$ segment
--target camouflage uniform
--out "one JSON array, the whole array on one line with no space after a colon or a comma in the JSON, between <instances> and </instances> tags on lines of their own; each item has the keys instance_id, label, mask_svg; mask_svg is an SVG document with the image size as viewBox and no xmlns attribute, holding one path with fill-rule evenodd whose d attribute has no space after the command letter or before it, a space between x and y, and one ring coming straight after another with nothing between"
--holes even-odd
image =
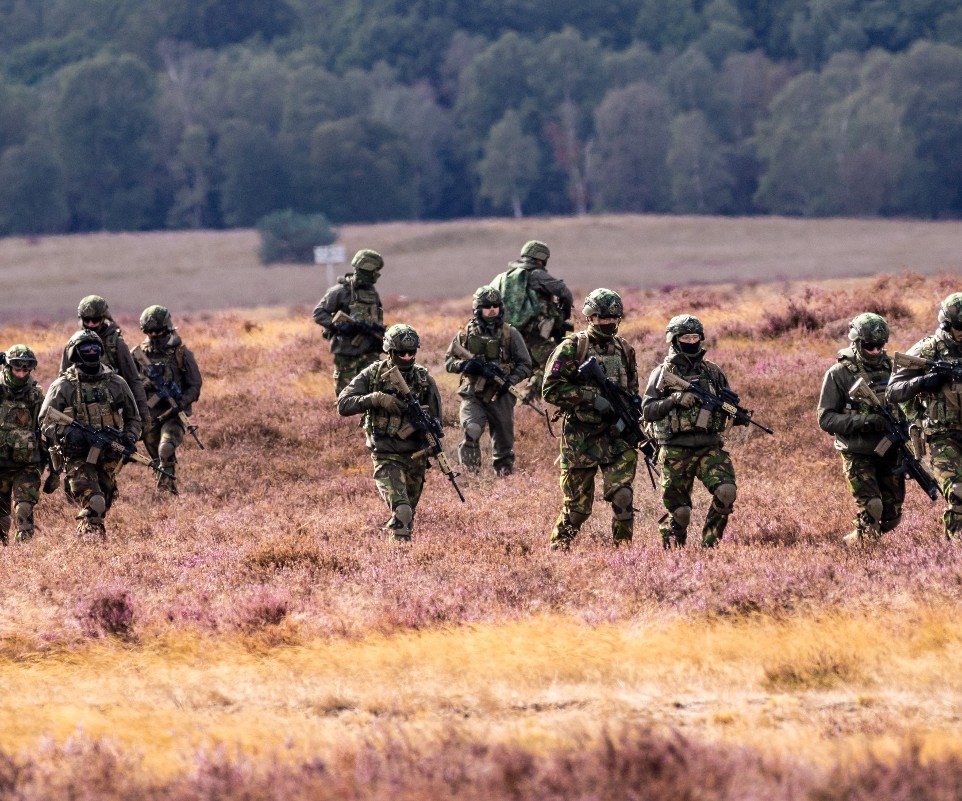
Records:
<instances>
[{"instance_id":1,"label":"camouflage uniform","mask_svg":"<svg viewBox=\"0 0 962 801\"><path fill-rule=\"evenodd\" d=\"M78 534L94 533L106 537L104 519L116 494L116 477L123 463L115 452L104 450L96 464L87 463L90 447L72 436L76 431L46 420L47 409L53 408L95 429L110 425L120 429L130 444L136 442L141 432L141 419L131 391L125 380L107 366L96 362L86 362L77 355L78 346L83 347L90 337L99 340L94 332L82 331L73 336L67 346L68 358L74 363L50 385L40 411L41 428L48 442L54 442L63 459L65 479L64 489L69 498L80 505Z\"/></svg>"},{"instance_id":2,"label":"camouflage uniform","mask_svg":"<svg viewBox=\"0 0 962 801\"><path fill-rule=\"evenodd\" d=\"M385 374L393 367L398 366L408 386L428 414L440 420L441 415L440 396L435 382L426 368L418 364L401 365L388 347L390 342L409 335L419 344L416 332L407 325L394 325L385 333L385 348L390 356L385 360L380 360L362 370L339 395L336 408L342 416L363 415L361 423L366 435L366 445L372 456L375 482L379 493L393 515L386 525L394 541L410 541L414 516L423 487L428 460L424 452L424 439L409 422Z\"/></svg>"},{"instance_id":3,"label":"camouflage uniform","mask_svg":"<svg viewBox=\"0 0 962 801\"><path fill-rule=\"evenodd\" d=\"M514 461L514 397L496 383L485 378L475 366L480 363L492 363L500 368L512 386L531 375L531 360L521 334L504 320L500 292L490 287L482 287L475 294L475 313L464 329L456 334L445 355L446 371L461 374L459 393L461 398L460 421L464 437L459 446L459 461L468 468L479 469L481 465L480 441L486 425L490 427L493 450L493 466L498 475L504 476L512 473ZM485 318L481 313L481 302L501 306L501 313L495 318Z\"/></svg>"},{"instance_id":4,"label":"camouflage uniform","mask_svg":"<svg viewBox=\"0 0 962 801\"><path fill-rule=\"evenodd\" d=\"M133 395L142 420L149 419L149 412L143 380L132 357L131 352L123 337L121 330L110 316L106 300L95 294L82 299L78 306L78 317L81 321L81 330L90 330L97 334L103 343L104 348L103 363L121 376L127 384ZM65 346L60 365L61 374L71 366ZM83 318L102 318L102 322L93 328L83 323Z\"/></svg>"},{"instance_id":5,"label":"camouflage uniform","mask_svg":"<svg viewBox=\"0 0 962 801\"><path fill-rule=\"evenodd\" d=\"M6 352L7 364L0 369L0 543L7 545L12 519L15 513L15 541L20 542L30 540L34 533L34 507L38 501L44 456L41 451L38 417L44 395L35 381L29 375L21 378L13 374L10 364L34 367L37 363L32 351L24 345L15 345Z\"/></svg>"},{"instance_id":6,"label":"camouflage uniform","mask_svg":"<svg viewBox=\"0 0 962 801\"><path fill-rule=\"evenodd\" d=\"M716 394L730 385L721 368L704 358L705 350L701 342L688 354L677 343L677 336L689 332L704 335L700 322L691 315L680 315L669 322L666 338L670 344L666 360L651 372L642 401L642 418L649 423L658 444L663 504L668 511L660 520L659 530L664 547L685 545L692 511L691 493L695 478L699 479L713 496L702 531L702 546L712 547L721 540L736 499L735 471L730 457L723 447L724 437L732 423L731 417L717 410L705 416L691 393L672 392L660 386L663 372L669 371Z\"/></svg>"},{"instance_id":7,"label":"camouflage uniform","mask_svg":"<svg viewBox=\"0 0 962 801\"><path fill-rule=\"evenodd\" d=\"M612 536L616 545L632 541L634 518L632 487L637 467L637 453L614 426L609 407L598 387L579 378L577 372L583 362L593 356L601 363L608 378L633 394L637 394L638 382L635 352L629 343L612 331L606 331L590 323L587 330L566 336L551 354L543 385L543 397L546 402L558 407L563 417L560 466L563 507L551 533L552 549L566 550L592 512L596 473L601 469L604 499L612 504ZM621 300L616 293L604 289L593 291L586 300L586 308L594 295L608 300L620 319L622 312Z\"/></svg>"},{"instance_id":8,"label":"camouflage uniform","mask_svg":"<svg viewBox=\"0 0 962 801\"><path fill-rule=\"evenodd\" d=\"M356 331L332 321L339 310L359 322L383 325L383 309L379 295L374 287L383 266L383 259L376 251L366 249L357 252L352 261L353 273L349 273L338 279L337 285L328 289L313 311L313 320L324 329L324 338L330 339L334 363L335 392L339 395L352 379L366 367L379 359L381 350L381 335L373 333Z\"/></svg>"},{"instance_id":9,"label":"camouflage uniform","mask_svg":"<svg viewBox=\"0 0 962 801\"><path fill-rule=\"evenodd\" d=\"M840 452L845 475L858 509L854 522L854 531L845 538L847 543L879 538L881 534L894 530L900 522L905 493L905 475L893 472L899 465L898 449L889 447L881 457L876 451L883 442L883 420L865 402L852 400L848 393L860 378L882 399L892 371L892 359L883 351L866 354L862 346L865 341L883 345L889 338L888 326L880 315L864 314L856 317L851 323L849 337L853 345L839 351L838 360L825 374L817 410L819 427L835 436L835 448ZM900 418L900 410L892 403L889 409Z\"/></svg>"},{"instance_id":10,"label":"camouflage uniform","mask_svg":"<svg viewBox=\"0 0 962 801\"><path fill-rule=\"evenodd\" d=\"M948 539L962 539L962 383L951 383L940 375L913 368L904 368L898 370L891 378L887 395L889 401L902 404L921 425L930 465L948 506L943 515L944 530ZM962 293L952 293L941 303L939 314L939 330L912 346L907 353L925 359L962 363L962 343L953 336L953 330L962 331Z\"/></svg>"},{"instance_id":11,"label":"camouflage uniform","mask_svg":"<svg viewBox=\"0 0 962 801\"><path fill-rule=\"evenodd\" d=\"M155 305L145 309L140 319L141 328L148 336L134 348L132 355L144 380L150 417L144 420L143 442L150 457L159 460L160 467L168 473L176 475L176 449L183 441L186 431L184 423L168 399L160 399L149 372L154 372L162 383L173 383L180 389L183 410L188 417L192 412L192 406L199 398L203 380L196 359L191 350L187 348L174 328L168 310L164 307ZM176 480L158 474L158 489L178 495Z\"/></svg>"}]
</instances>

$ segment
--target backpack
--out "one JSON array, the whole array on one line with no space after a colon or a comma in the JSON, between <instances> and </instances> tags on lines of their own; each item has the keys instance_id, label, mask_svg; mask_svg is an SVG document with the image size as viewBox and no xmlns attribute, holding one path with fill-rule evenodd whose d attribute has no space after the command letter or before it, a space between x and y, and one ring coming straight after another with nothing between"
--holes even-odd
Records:
<instances>
[{"instance_id":1,"label":"backpack","mask_svg":"<svg viewBox=\"0 0 962 801\"><path fill-rule=\"evenodd\" d=\"M505 311L505 320L511 325L517 328L521 328L539 316L541 311L541 305L537 294L528 284L528 270L516 265L511 265L507 271L501 273L494 278L491 285L501 293Z\"/></svg>"}]
</instances>

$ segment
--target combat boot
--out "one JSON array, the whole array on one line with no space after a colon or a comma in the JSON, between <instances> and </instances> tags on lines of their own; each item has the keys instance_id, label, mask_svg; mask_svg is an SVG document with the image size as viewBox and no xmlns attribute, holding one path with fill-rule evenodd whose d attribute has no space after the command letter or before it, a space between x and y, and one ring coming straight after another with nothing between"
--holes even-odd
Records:
<instances>
[{"instance_id":1,"label":"combat boot","mask_svg":"<svg viewBox=\"0 0 962 801\"><path fill-rule=\"evenodd\" d=\"M24 543L28 542L32 539L34 535L33 531L17 531L14 539L15 543Z\"/></svg>"}]
</instances>

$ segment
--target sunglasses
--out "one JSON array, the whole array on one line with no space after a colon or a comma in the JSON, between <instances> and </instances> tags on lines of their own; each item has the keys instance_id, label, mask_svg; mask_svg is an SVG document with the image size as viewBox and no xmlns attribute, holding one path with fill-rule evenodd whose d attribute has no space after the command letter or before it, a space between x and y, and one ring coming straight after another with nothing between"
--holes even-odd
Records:
<instances>
[{"instance_id":1,"label":"sunglasses","mask_svg":"<svg viewBox=\"0 0 962 801\"><path fill-rule=\"evenodd\" d=\"M882 350L885 343L869 342L863 342L862 346L863 350L870 351Z\"/></svg>"},{"instance_id":2,"label":"sunglasses","mask_svg":"<svg viewBox=\"0 0 962 801\"><path fill-rule=\"evenodd\" d=\"M414 358L417 352L416 350L397 350L393 352L399 357L407 359Z\"/></svg>"},{"instance_id":3,"label":"sunglasses","mask_svg":"<svg viewBox=\"0 0 962 801\"><path fill-rule=\"evenodd\" d=\"M167 335L169 332L167 328L159 330L149 330L145 332L148 337L159 337Z\"/></svg>"},{"instance_id":4,"label":"sunglasses","mask_svg":"<svg viewBox=\"0 0 962 801\"><path fill-rule=\"evenodd\" d=\"M501 308L500 304L480 304L479 308L484 309L497 309Z\"/></svg>"},{"instance_id":5,"label":"sunglasses","mask_svg":"<svg viewBox=\"0 0 962 801\"><path fill-rule=\"evenodd\" d=\"M18 370L31 370L35 366L31 363L23 360L17 359L13 359L8 361L9 366L13 369Z\"/></svg>"},{"instance_id":6,"label":"sunglasses","mask_svg":"<svg viewBox=\"0 0 962 801\"><path fill-rule=\"evenodd\" d=\"M82 322L86 324L94 324L98 325L103 322L104 318L102 317L82 317Z\"/></svg>"},{"instance_id":7,"label":"sunglasses","mask_svg":"<svg viewBox=\"0 0 962 801\"><path fill-rule=\"evenodd\" d=\"M951 329L957 331L962 331L962 322L954 322L950 324Z\"/></svg>"}]
</instances>

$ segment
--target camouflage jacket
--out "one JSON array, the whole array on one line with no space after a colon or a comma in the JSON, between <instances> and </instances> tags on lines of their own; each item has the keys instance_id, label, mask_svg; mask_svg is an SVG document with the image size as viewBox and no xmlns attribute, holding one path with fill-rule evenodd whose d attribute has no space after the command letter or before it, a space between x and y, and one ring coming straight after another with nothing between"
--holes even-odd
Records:
<instances>
[{"instance_id":1,"label":"camouflage jacket","mask_svg":"<svg viewBox=\"0 0 962 801\"><path fill-rule=\"evenodd\" d=\"M379 296L374 286L355 286L353 274L350 273L338 279L338 283L329 289L315 307L313 313L313 321L324 328L324 337L331 339L331 353L349 356L358 356L370 353L381 353L382 337L367 333L351 334L347 335L335 333L333 319L337 312L341 311L350 316L356 321L383 324L383 307Z\"/></svg>"},{"instance_id":2,"label":"camouflage jacket","mask_svg":"<svg viewBox=\"0 0 962 801\"><path fill-rule=\"evenodd\" d=\"M562 323L570 317L573 303L572 293L563 280L554 277L545 268L535 261L527 258L523 258L518 261L510 263L509 267L520 266L528 272L528 287L536 293L541 305L540 313L527 324L522 332L526 342L539 339L550 339L553 332L560 332Z\"/></svg>"},{"instance_id":3,"label":"camouflage jacket","mask_svg":"<svg viewBox=\"0 0 962 801\"><path fill-rule=\"evenodd\" d=\"M445 365L448 372L461 373L459 395L463 397L477 397L488 403L498 392L499 388L496 382L489 381L482 376L470 376L462 373L463 365L469 358L454 352L463 349L479 360L496 364L503 370L511 384L515 385L532 374L532 361L523 337L517 329L504 321L493 325L482 325L473 319L453 339L445 355Z\"/></svg>"},{"instance_id":4,"label":"camouflage jacket","mask_svg":"<svg viewBox=\"0 0 962 801\"><path fill-rule=\"evenodd\" d=\"M196 359L191 350L184 346L178 333L172 332L166 344L160 346L149 337L134 348L132 356L143 378L151 419L161 416L170 408L167 399L161 400L156 395L156 389L147 371L151 364L160 369L161 381L175 383L180 390L185 413L191 414L192 404L199 399L202 383L202 377Z\"/></svg>"},{"instance_id":5,"label":"camouflage jacket","mask_svg":"<svg viewBox=\"0 0 962 801\"><path fill-rule=\"evenodd\" d=\"M632 394L638 394L638 380L635 351L626 340L618 336L602 339L593 339L584 331L565 337L549 357L542 388L543 400L558 407L563 417L561 448L562 467L587 467L611 462L631 447L624 439L611 431L612 420L602 416L593 406L595 400L600 394L600 390L595 384L578 379L577 371L581 363L593 355L601 363L608 377Z\"/></svg>"},{"instance_id":6,"label":"camouflage jacket","mask_svg":"<svg viewBox=\"0 0 962 801\"><path fill-rule=\"evenodd\" d=\"M921 384L925 369L901 368L890 379L887 397L891 402L901 404L911 418L920 418L925 435L935 435L953 432L962 432L962 384L946 384L934 393L922 391ZM907 353L924 359L962 362L962 344L955 341L950 332L939 330L933 335L925 338L911 347Z\"/></svg>"},{"instance_id":7,"label":"camouflage jacket","mask_svg":"<svg viewBox=\"0 0 962 801\"><path fill-rule=\"evenodd\" d=\"M0 369L0 468L9 469L37 465L42 461L38 420L44 395L34 379L30 378L21 386L15 386L11 381L11 377L8 366Z\"/></svg>"}]
</instances>

